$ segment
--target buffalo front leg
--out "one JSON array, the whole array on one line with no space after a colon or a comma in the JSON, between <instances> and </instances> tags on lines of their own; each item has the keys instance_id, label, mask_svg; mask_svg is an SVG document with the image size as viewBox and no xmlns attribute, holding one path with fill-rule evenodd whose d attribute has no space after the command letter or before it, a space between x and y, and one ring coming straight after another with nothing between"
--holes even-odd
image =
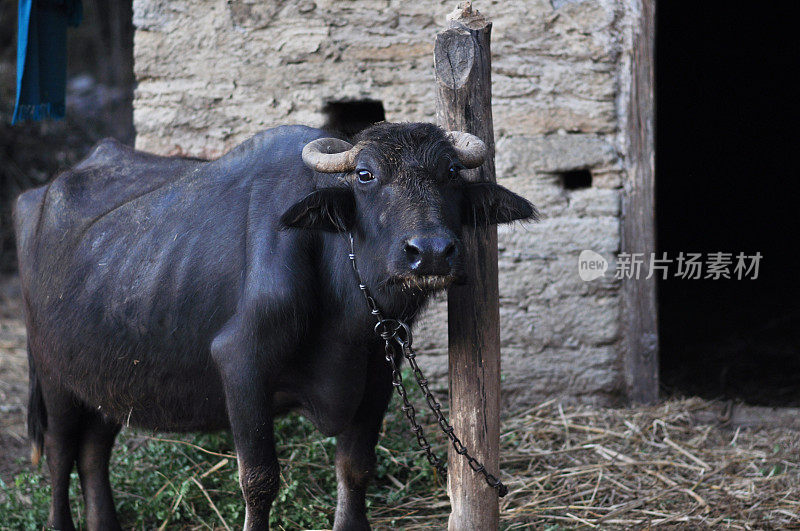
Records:
<instances>
[{"instance_id":1,"label":"buffalo front leg","mask_svg":"<svg viewBox=\"0 0 800 531\"><path fill-rule=\"evenodd\" d=\"M271 507L279 489L280 473L273 437L273 426L271 420L255 425L234 425L233 430L238 459L239 477L239 482L246 505L245 530L262 530L269 529L269 519Z\"/></svg>"},{"instance_id":2,"label":"buffalo front leg","mask_svg":"<svg viewBox=\"0 0 800 531\"><path fill-rule=\"evenodd\" d=\"M337 437L336 453L337 495L337 505L335 514L334 531L367 530L371 529L366 514L366 490L375 470L376 461L375 448L378 441L381 424L391 395L390 373L381 366L369 371L370 377L360 406L349 427Z\"/></svg>"},{"instance_id":3,"label":"buffalo front leg","mask_svg":"<svg viewBox=\"0 0 800 531\"><path fill-rule=\"evenodd\" d=\"M234 341L224 335L213 342L212 352L220 372L225 392L228 415L238 458L239 481L245 503L246 513L244 530L269 530L269 517L272 504L278 492L280 478L278 461L275 447L268 380L252 358L240 353L252 351L246 348L237 348Z\"/></svg>"}]
</instances>

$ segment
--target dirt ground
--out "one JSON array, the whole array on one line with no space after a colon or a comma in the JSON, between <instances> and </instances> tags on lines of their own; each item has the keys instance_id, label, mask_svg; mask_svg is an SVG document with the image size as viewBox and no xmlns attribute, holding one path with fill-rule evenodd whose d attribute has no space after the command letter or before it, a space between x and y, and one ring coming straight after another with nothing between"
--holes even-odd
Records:
<instances>
[{"instance_id":1,"label":"dirt ground","mask_svg":"<svg viewBox=\"0 0 800 531\"><path fill-rule=\"evenodd\" d=\"M511 492L501 503L501 517L509 529L583 526L619 529L665 526L683 529L800 529L800 424L796 410L785 410L781 418L770 408L744 408L736 421L737 409L720 409L720 402L670 398L655 406L612 409L563 405L552 400L503 420L501 473ZM0 477L6 482L29 466L25 419L27 396L27 359L18 278L0 276ZM443 527L445 513L434 517L430 514L433 503L448 504L442 491L433 498L408 495L400 506L372 512L376 523L392 524L401 515L407 529L434 529ZM768 428L737 428L732 424L759 424L764 415L775 417Z\"/></svg>"},{"instance_id":2,"label":"dirt ground","mask_svg":"<svg viewBox=\"0 0 800 531\"><path fill-rule=\"evenodd\" d=\"M29 454L29 446L27 441L25 420L28 382L25 328L22 313L18 280L15 276L0 277L0 478L7 482L27 464L19 462L21 458L26 458Z\"/></svg>"}]
</instances>

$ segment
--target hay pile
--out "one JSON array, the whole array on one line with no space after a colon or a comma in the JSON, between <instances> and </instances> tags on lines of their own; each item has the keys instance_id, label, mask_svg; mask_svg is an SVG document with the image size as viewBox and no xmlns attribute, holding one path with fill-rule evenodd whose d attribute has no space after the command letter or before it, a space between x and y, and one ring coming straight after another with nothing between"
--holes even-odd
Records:
<instances>
[{"instance_id":1,"label":"hay pile","mask_svg":"<svg viewBox=\"0 0 800 531\"><path fill-rule=\"evenodd\" d=\"M502 475L511 492L501 502L501 528L639 528L656 526L741 529L800 528L800 432L784 428L761 429L729 428L697 422L695 412L709 410L711 403L698 399L667 402L650 408L609 409L561 406L551 401L507 420L503 423L501 458ZM407 498L393 508L374 508L371 513L376 528L400 526L406 529L441 528L448 507L445 495L423 498Z\"/></svg>"}]
</instances>

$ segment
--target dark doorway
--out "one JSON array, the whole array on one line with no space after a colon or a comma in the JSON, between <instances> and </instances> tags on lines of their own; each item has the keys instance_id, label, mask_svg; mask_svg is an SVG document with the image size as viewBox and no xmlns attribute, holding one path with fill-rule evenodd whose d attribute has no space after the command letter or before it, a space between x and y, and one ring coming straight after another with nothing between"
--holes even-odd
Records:
<instances>
[{"instance_id":1,"label":"dark doorway","mask_svg":"<svg viewBox=\"0 0 800 531\"><path fill-rule=\"evenodd\" d=\"M798 40L789 9L771 5L749 9L705 3L659 2L657 11L656 82L657 121L656 140L656 189L658 249L674 259L682 252L703 253L703 278L707 273L708 253L732 252L731 279L669 279L658 282L661 376L666 393L743 400L750 404L800 406L800 239L797 232L797 205L800 195L797 122L800 98L795 78L800 59ZM762 255L757 280L736 280L734 270L739 252ZM673 275L677 266L673 261L669 275Z\"/></svg>"}]
</instances>

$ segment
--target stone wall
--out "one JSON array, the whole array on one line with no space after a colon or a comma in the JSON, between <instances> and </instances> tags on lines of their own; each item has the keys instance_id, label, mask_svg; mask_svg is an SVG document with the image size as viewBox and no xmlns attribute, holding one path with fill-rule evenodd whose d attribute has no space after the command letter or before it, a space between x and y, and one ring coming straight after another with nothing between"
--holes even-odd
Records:
<instances>
[{"instance_id":1,"label":"stone wall","mask_svg":"<svg viewBox=\"0 0 800 531\"><path fill-rule=\"evenodd\" d=\"M500 276L504 402L521 407L551 396L606 404L620 398L623 389L619 323L620 301L618 282L608 277L584 284L577 275L577 253L589 248L611 258L619 247L619 222L624 150L619 141L628 50L626 42L627 0L507 0L474 2L493 22L493 105L499 182L535 202L545 216L541 224L500 227ZM457 3L436 1L358 0L339 2L328 0L134 0L136 96L134 116L138 148L159 153L216 157L263 128L286 123L323 124L325 102L367 98L383 101L388 121L430 121L434 119L432 52L434 38ZM433 304L414 337L427 356L423 364L443 382L446 371L446 311L441 303ZM592 186L574 189L564 186L564 173L576 170L591 171Z\"/></svg>"}]
</instances>

